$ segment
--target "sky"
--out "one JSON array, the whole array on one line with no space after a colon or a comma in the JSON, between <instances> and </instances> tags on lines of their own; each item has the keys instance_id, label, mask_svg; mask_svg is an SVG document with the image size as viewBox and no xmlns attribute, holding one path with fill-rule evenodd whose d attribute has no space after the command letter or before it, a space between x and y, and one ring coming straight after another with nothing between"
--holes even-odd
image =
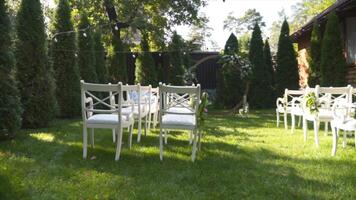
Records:
<instances>
[{"instance_id":1,"label":"sky","mask_svg":"<svg viewBox=\"0 0 356 200\"><path fill-rule=\"evenodd\" d=\"M230 12L234 12L236 18L242 16L247 9L254 8L259 12L260 12L263 18L266 23L266 27L263 29L264 35L269 35L269 28L274 21L278 20L278 11L284 9L287 16L291 16L292 11L291 6L302 1L300 0L225 0L225 2L222 0L207 0L207 5L202 8L200 12L205 14L209 19L208 26L212 28L212 34L210 40L215 41L219 48L223 48L227 39L230 34L227 30L223 30L223 22L224 20ZM188 35L190 28L186 26L181 26L175 28L179 34L180 34L186 39L188 39ZM54 0L41 0L52 8L54 5ZM205 47L209 48L204 50L211 50L212 46L208 42Z\"/></svg>"},{"instance_id":2,"label":"sky","mask_svg":"<svg viewBox=\"0 0 356 200\"><path fill-rule=\"evenodd\" d=\"M266 27L262 30L267 36L269 32L269 28L274 21L278 20L278 11L284 9L287 16L290 16L292 12L291 6L302 1L300 0L225 0L225 2L222 0L207 0L208 5L202 8L201 10L209 19L208 27L213 28L212 35L210 39L214 41L218 44L219 48L223 48L227 39L230 34L227 30L223 30L223 22L229 13L230 12L234 12L235 17L239 17L244 15L245 11L251 8L255 8L262 15L265 22L266 22ZM176 28L177 32L183 36L186 40L188 38L189 28L190 27L182 26ZM211 45L207 44L208 49L212 47Z\"/></svg>"}]
</instances>

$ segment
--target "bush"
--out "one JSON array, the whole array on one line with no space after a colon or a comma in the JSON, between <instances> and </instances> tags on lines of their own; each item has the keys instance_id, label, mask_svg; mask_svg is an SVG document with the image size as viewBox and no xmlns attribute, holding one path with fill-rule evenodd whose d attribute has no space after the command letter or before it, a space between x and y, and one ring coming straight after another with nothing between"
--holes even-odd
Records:
<instances>
[{"instance_id":1,"label":"bush","mask_svg":"<svg viewBox=\"0 0 356 200\"><path fill-rule=\"evenodd\" d=\"M94 83L98 81L96 72L95 67L95 62L94 45L93 34L91 28L87 29L86 28L90 26L89 20L87 14L83 12L80 15L80 20L78 25L78 29L85 29L87 30L83 31L80 31L78 37L78 64L80 71L81 79L82 79L87 82L91 82Z\"/></svg>"},{"instance_id":2,"label":"bush","mask_svg":"<svg viewBox=\"0 0 356 200\"><path fill-rule=\"evenodd\" d=\"M14 60L13 53L11 50L11 40L10 33L11 27L6 5L4 0L0 0L0 65L0 128L0 140L7 138L12 138L19 129L21 125L21 117L22 111L20 103L19 93L14 77Z\"/></svg>"},{"instance_id":3,"label":"bush","mask_svg":"<svg viewBox=\"0 0 356 200\"><path fill-rule=\"evenodd\" d=\"M109 52L109 69L108 67L109 75L109 81L115 83L119 82L120 81L124 83L127 83L128 79L127 70L127 65L125 49L126 49L123 42L122 41L117 35L113 35L112 38L112 45L111 52Z\"/></svg>"},{"instance_id":4,"label":"bush","mask_svg":"<svg viewBox=\"0 0 356 200\"><path fill-rule=\"evenodd\" d=\"M184 83L183 78L185 70L184 71L183 57L183 53L184 41L182 37L175 32L174 31L171 42L168 48L170 52L169 55L170 64L169 69L169 78L168 80L170 84L175 85L183 85Z\"/></svg>"},{"instance_id":5,"label":"bush","mask_svg":"<svg viewBox=\"0 0 356 200\"><path fill-rule=\"evenodd\" d=\"M56 95L59 108L59 115L62 117L68 117L79 116L81 108L80 97L80 77L79 70L76 59L75 55L76 43L76 39L74 34L62 34L57 36L51 46L52 50L51 57L52 55L53 67L55 72L56 86ZM69 4L67 0L60 0L57 8L55 17L54 26L55 33L60 32L64 32L73 30L73 25L71 21L71 9ZM74 50L72 51L66 51L68 50Z\"/></svg>"},{"instance_id":6,"label":"bush","mask_svg":"<svg viewBox=\"0 0 356 200\"><path fill-rule=\"evenodd\" d=\"M293 47L293 45L289 35L289 27L288 23L285 19L282 25L278 43L277 60L276 74L275 78L276 84L276 92L278 96L281 96L286 88L291 89L299 89L299 79L298 64L296 58L296 53Z\"/></svg>"},{"instance_id":7,"label":"bush","mask_svg":"<svg viewBox=\"0 0 356 200\"><path fill-rule=\"evenodd\" d=\"M148 34L145 32L142 33L141 48L141 52L136 60L135 76L136 78L135 82L140 84L143 85L150 85L156 86L158 85L157 80L157 74L155 64L155 62L150 51L148 40Z\"/></svg>"},{"instance_id":8,"label":"bush","mask_svg":"<svg viewBox=\"0 0 356 200\"><path fill-rule=\"evenodd\" d=\"M105 50L102 41L102 36L100 31L98 31L94 33L94 43L95 61L95 67L98 80L99 83L107 83L107 71L105 57Z\"/></svg>"},{"instance_id":9,"label":"bush","mask_svg":"<svg viewBox=\"0 0 356 200\"><path fill-rule=\"evenodd\" d=\"M343 52L342 38L341 37L339 20L336 14L333 12L329 14L324 35L322 42L321 57L321 63L320 67L321 71L321 86L333 86L335 87L340 86L345 86L347 82L346 80L347 68L346 61Z\"/></svg>"},{"instance_id":10,"label":"bush","mask_svg":"<svg viewBox=\"0 0 356 200\"><path fill-rule=\"evenodd\" d=\"M316 85L320 84L320 69L321 49L321 35L318 23L315 20L313 27L310 44L310 51L309 70L308 85L312 87Z\"/></svg>"},{"instance_id":11,"label":"bush","mask_svg":"<svg viewBox=\"0 0 356 200\"><path fill-rule=\"evenodd\" d=\"M20 91L21 101L24 109L23 116L23 126L34 128L47 126L53 119L56 113L56 108L55 87L53 79L53 70L48 63L46 49L46 40L44 18L41 5L40 0L22 0L17 17L17 23L16 27L17 31L16 56L17 66L17 78L19 83L18 87Z\"/></svg>"}]
</instances>

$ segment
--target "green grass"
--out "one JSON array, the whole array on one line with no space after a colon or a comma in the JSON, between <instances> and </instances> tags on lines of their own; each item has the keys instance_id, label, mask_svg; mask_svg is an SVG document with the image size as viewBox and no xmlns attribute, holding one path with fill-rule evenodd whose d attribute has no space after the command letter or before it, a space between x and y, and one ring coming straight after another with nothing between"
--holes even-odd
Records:
<instances>
[{"instance_id":1,"label":"green grass","mask_svg":"<svg viewBox=\"0 0 356 200\"><path fill-rule=\"evenodd\" d=\"M119 162L114 162L115 146L112 142L111 130L96 130L96 147L88 151L89 157L96 156L96 160L82 159L82 137L81 120L58 120L49 129L25 130L18 134L16 140L0 142L0 199L241 199L356 199L356 151L353 138L349 137L346 150L339 145L337 156L331 158L331 136L325 136L322 130L320 134L320 149L315 147L310 129L308 141L304 144L302 132L299 128L294 135L282 128L276 128L274 112L262 111L252 113L248 119L235 117L223 111L212 111L206 123L202 147L194 164L190 161L191 148L188 144L188 134L183 132L174 132L170 135L165 151L163 163L159 160L158 131L154 131L143 138L140 144L135 143L130 151L127 147L127 133L125 134L122 154Z\"/></svg>"}]
</instances>

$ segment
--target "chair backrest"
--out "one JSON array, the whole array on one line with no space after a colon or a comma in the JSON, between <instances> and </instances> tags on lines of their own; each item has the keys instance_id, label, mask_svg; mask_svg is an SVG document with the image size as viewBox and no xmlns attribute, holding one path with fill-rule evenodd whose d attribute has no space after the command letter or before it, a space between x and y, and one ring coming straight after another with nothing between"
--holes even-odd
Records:
<instances>
[{"instance_id":1,"label":"chair backrest","mask_svg":"<svg viewBox=\"0 0 356 200\"><path fill-rule=\"evenodd\" d=\"M159 86L159 90L160 106L161 114L169 113L174 114L195 114L197 113L200 100L200 96L201 90L199 83L196 87L195 85L189 86L173 86L167 85L160 83ZM190 113L174 112L168 110L171 108L176 108L178 107L185 108L191 111Z\"/></svg>"},{"instance_id":2,"label":"chair backrest","mask_svg":"<svg viewBox=\"0 0 356 200\"><path fill-rule=\"evenodd\" d=\"M82 115L84 122L91 116L95 113L113 114L116 113L121 117L121 108L122 100L121 102L122 94L122 83L114 84L103 84L85 83L82 79L81 84L81 93L82 111ZM119 100L117 104L111 104L111 99L116 96Z\"/></svg>"},{"instance_id":3,"label":"chair backrest","mask_svg":"<svg viewBox=\"0 0 356 200\"><path fill-rule=\"evenodd\" d=\"M283 98L286 106L291 106L293 98L298 97L300 97L304 95L305 93L305 89L301 90L293 90L285 89L285 92Z\"/></svg>"},{"instance_id":4,"label":"chair backrest","mask_svg":"<svg viewBox=\"0 0 356 200\"><path fill-rule=\"evenodd\" d=\"M322 107L327 108L331 108L335 101L336 100L341 101L341 100L345 102L345 103L349 103L352 90L352 87L349 85L345 87L320 87L318 84L315 88L315 92L317 97L318 97L319 101L322 105Z\"/></svg>"}]
</instances>

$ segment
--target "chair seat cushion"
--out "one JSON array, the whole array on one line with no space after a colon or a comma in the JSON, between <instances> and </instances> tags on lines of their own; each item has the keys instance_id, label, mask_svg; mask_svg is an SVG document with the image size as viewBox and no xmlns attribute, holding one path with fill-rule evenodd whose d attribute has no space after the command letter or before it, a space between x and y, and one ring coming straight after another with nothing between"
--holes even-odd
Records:
<instances>
[{"instance_id":1,"label":"chair seat cushion","mask_svg":"<svg viewBox=\"0 0 356 200\"><path fill-rule=\"evenodd\" d=\"M118 115L114 114L95 114L93 115L87 119L87 123L90 124L100 124L113 125L117 125L119 122ZM122 118L124 123L128 123L130 119L130 115L122 115Z\"/></svg>"},{"instance_id":2,"label":"chair seat cushion","mask_svg":"<svg viewBox=\"0 0 356 200\"><path fill-rule=\"evenodd\" d=\"M343 130L349 131L353 131L356 130L356 119L352 118L349 118L343 121L339 120L334 120L330 123L337 128L339 128Z\"/></svg>"},{"instance_id":3,"label":"chair seat cushion","mask_svg":"<svg viewBox=\"0 0 356 200\"><path fill-rule=\"evenodd\" d=\"M194 127L196 124L196 119L195 115L188 115L170 114L164 114L162 117L162 125L165 126L185 126Z\"/></svg>"},{"instance_id":4,"label":"chair seat cushion","mask_svg":"<svg viewBox=\"0 0 356 200\"><path fill-rule=\"evenodd\" d=\"M172 107L168 109L168 112L183 113L193 113L190 109L183 107Z\"/></svg>"},{"instance_id":5,"label":"chair seat cushion","mask_svg":"<svg viewBox=\"0 0 356 200\"><path fill-rule=\"evenodd\" d=\"M122 108L122 113L126 115L128 114L134 114L136 116L140 115L139 114L139 109L137 105L134 105L134 108L133 113L132 112L132 107L128 107ZM141 116L145 116L148 112L148 107L146 104L145 106L141 106Z\"/></svg>"},{"instance_id":6,"label":"chair seat cushion","mask_svg":"<svg viewBox=\"0 0 356 200\"><path fill-rule=\"evenodd\" d=\"M291 114L299 116L303 115L303 109L299 107L293 107L291 110Z\"/></svg>"}]
</instances>

